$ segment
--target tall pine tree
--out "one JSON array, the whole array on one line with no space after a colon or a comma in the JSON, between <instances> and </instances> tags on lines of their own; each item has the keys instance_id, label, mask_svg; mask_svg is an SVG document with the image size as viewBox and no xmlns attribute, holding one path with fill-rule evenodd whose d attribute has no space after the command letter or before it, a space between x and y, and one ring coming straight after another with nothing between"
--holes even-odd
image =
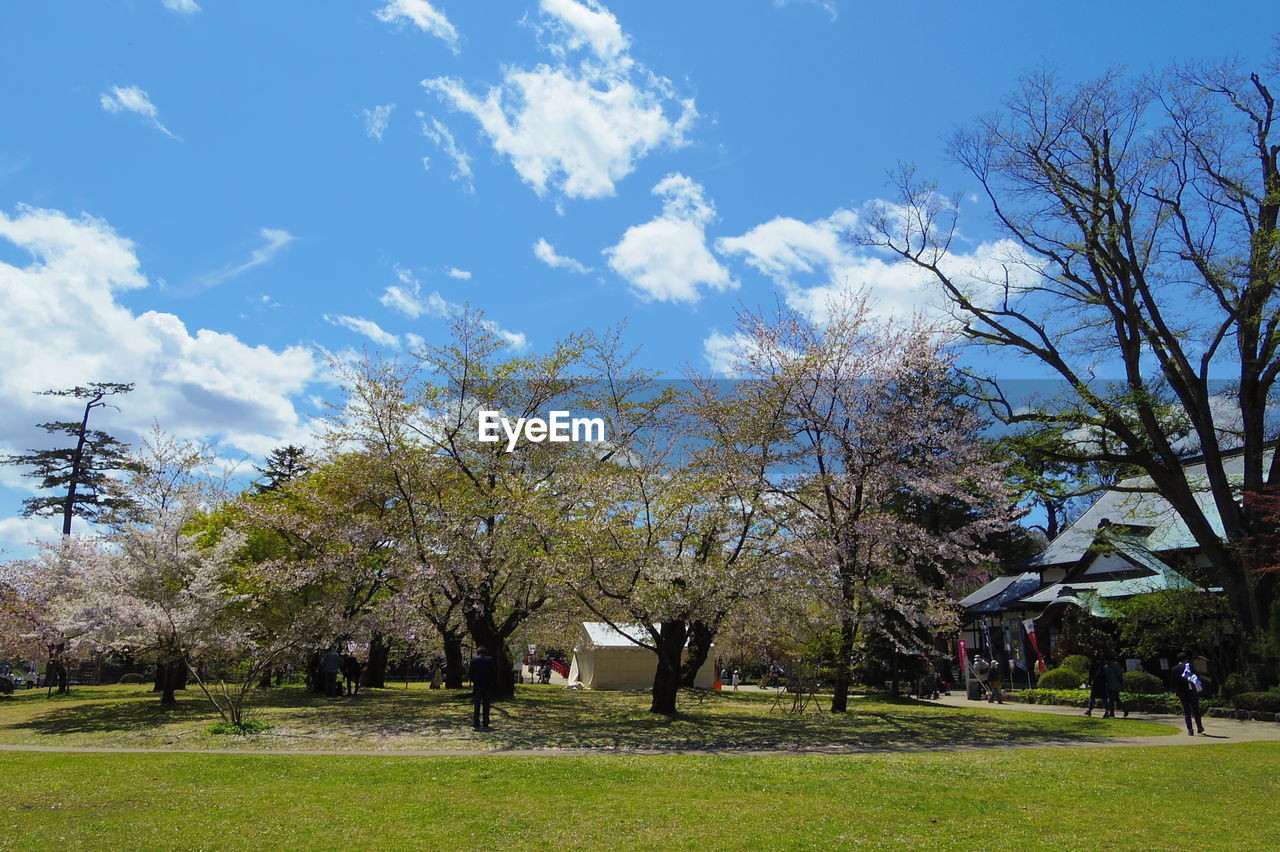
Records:
<instances>
[{"instance_id":1,"label":"tall pine tree","mask_svg":"<svg viewBox=\"0 0 1280 852\"><path fill-rule=\"evenodd\" d=\"M110 471L128 469L127 446L106 432L88 427L94 409L111 405L104 400L111 396L131 392L133 384L96 382L67 389L43 391L41 395L71 397L85 401L81 421L61 421L37 424L49 434L66 435L75 442L67 446L43 450L29 449L25 454L5 456L0 462L32 468L25 476L40 480L40 487L56 493L28 498L24 502L23 516L63 515L63 535L70 535L73 517L78 516L94 522L108 513L128 508L130 504L126 498L112 493Z\"/></svg>"}]
</instances>

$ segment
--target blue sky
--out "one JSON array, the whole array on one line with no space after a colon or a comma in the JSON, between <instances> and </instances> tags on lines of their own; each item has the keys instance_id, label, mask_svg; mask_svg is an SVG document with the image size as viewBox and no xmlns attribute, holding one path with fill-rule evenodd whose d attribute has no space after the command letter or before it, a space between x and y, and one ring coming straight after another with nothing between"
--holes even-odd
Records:
<instances>
[{"instance_id":1,"label":"blue sky","mask_svg":"<svg viewBox=\"0 0 1280 852\"><path fill-rule=\"evenodd\" d=\"M100 424L132 440L154 420L178 434L216 440L225 457L254 459L273 446L307 439L322 400L333 396L323 357L364 347L391 353L442 337L445 315L467 302L483 309L515 350L537 351L571 330L626 322L647 366L672 374L711 367L729 345L736 309L785 301L811 310L831 288L850 282L870 287L888 311L926 298L911 280L848 245L843 236L863 205L886 194L886 172L903 160L966 196L974 187L941 154L949 130L998 104L1021 73L1047 62L1069 80L1086 79L1117 63L1139 71L1184 58L1267 57L1274 34L1259 27L1271 3L1237 3L1230 16L1187 15L1165 4L876 4L837 0L658 0L605 4L591 0L352 0L348 2L173 0L81 0L0 5L0 270L4 411L0 416L0 453L42 444L35 422L72 414L34 391L97 380L138 382L120 412L104 411ZM16 554L30 535L56 531L56 521L17 518L28 484L9 468L0 472L0 546ZM990 234L981 206L961 209L967 251L980 261Z\"/></svg>"}]
</instances>

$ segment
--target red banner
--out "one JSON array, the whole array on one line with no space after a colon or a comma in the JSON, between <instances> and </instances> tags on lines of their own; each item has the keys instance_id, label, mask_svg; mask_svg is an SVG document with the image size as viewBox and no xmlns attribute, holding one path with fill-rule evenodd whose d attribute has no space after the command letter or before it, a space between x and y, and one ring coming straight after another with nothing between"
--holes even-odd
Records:
<instances>
[{"instance_id":1,"label":"red banner","mask_svg":"<svg viewBox=\"0 0 1280 852\"><path fill-rule=\"evenodd\" d=\"M1022 623L1029 639L1036 654L1037 660L1037 672L1041 673L1045 672L1047 667L1038 644L1034 629L1034 623L1033 619L1025 619Z\"/></svg>"}]
</instances>

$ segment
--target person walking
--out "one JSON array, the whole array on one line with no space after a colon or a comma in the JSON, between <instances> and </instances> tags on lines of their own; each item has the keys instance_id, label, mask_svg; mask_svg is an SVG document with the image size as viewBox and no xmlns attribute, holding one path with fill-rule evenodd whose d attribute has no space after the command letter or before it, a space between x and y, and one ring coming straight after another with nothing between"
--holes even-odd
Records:
<instances>
[{"instance_id":1,"label":"person walking","mask_svg":"<svg viewBox=\"0 0 1280 852\"><path fill-rule=\"evenodd\" d=\"M476 649L476 654L471 661L469 669L469 676L472 683L473 715L473 729L490 729L490 712L493 692L496 684L496 670L494 660L482 645Z\"/></svg>"},{"instance_id":2,"label":"person walking","mask_svg":"<svg viewBox=\"0 0 1280 852\"><path fill-rule=\"evenodd\" d=\"M363 667L354 655L347 654L342 656L342 664L341 671L346 684L346 695L351 696L358 695Z\"/></svg>"},{"instance_id":3,"label":"person walking","mask_svg":"<svg viewBox=\"0 0 1280 852\"><path fill-rule=\"evenodd\" d=\"M1101 674L1104 690L1104 718L1114 718L1117 706L1122 712L1124 717L1130 715L1121 698L1121 690L1123 686L1123 668L1118 659L1113 658L1101 668Z\"/></svg>"},{"instance_id":4,"label":"person walking","mask_svg":"<svg viewBox=\"0 0 1280 852\"><path fill-rule=\"evenodd\" d=\"M1188 652L1184 651L1177 655L1178 663L1172 668L1170 676L1170 685L1181 703L1188 735L1196 733L1204 734L1201 713L1199 694L1202 688L1200 681L1195 671ZM1193 733L1192 727L1193 719L1196 729Z\"/></svg>"},{"instance_id":5,"label":"person walking","mask_svg":"<svg viewBox=\"0 0 1280 852\"><path fill-rule=\"evenodd\" d=\"M1095 706L1103 706L1105 719L1106 715L1106 692L1103 661L1099 660L1092 663L1087 683L1090 694L1087 708L1084 715L1091 716Z\"/></svg>"},{"instance_id":6,"label":"person walking","mask_svg":"<svg viewBox=\"0 0 1280 852\"><path fill-rule=\"evenodd\" d=\"M322 670L325 693L329 698L341 696L341 690L338 684L338 679L342 666L342 657L338 652L336 646L331 646L322 659Z\"/></svg>"},{"instance_id":7,"label":"person walking","mask_svg":"<svg viewBox=\"0 0 1280 852\"><path fill-rule=\"evenodd\" d=\"M989 694L987 699L989 703L996 703L1003 704L1003 696L1002 692L1003 678L1003 672L1002 665L998 658L993 657L989 664L988 683Z\"/></svg>"}]
</instances>

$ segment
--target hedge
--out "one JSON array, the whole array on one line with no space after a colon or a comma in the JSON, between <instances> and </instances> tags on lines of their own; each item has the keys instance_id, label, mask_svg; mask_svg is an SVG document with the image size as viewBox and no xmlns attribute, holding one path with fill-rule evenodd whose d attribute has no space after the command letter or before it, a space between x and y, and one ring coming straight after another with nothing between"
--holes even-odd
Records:
<instances>
[{"instance_id":1,"label":"hedge","mask_svg":"<svg viewBox=\"0 0 1280 852\"><path fill-rule=\"evenodd\" d=\"M1053 669L1042 674L1037 681L1037 688L1049 690L1070 690L1078 687L1087 675L1082 675L1079 671L1069 668L1062 667Z\"/></svg>"},{"instance_id":2,"label":"hedge","mask_svg":"<svg viewBox=\"0 0 1280 852\"><path fill-rule=\"evenodd\" d=\"M1125 691L1138 694L1156 694L1164 691L1164 684L1160 678L1147 672L1141 671L1128 671L1123 673L1123 686Z\"/></svg>"},{"instance_id":3,"label":"hedge","mask_svg":"<svg viewBox=\"0 0 1280 852\"><path fill-rule=\"evenodd\" d=\"M1087 707L1090 691L1085 689L1037 689L1005 692L1005 699L1033 704ZM1120 700L1130 712L1137 712L1171 714L1182 714L1181 705L1177 697L1171 693L1140 694L1121 691ZM1211 700L1201 701L1204 707L1214 706L1220 702ZM1094 707L1100 707L1102 702L1096 702Z\"/></svg>"},{"instance_id":4,"label":"hedge","mask_svg":"<svg viewBox=\"0 0 1280 852\"><path fill-rule=\"evenodd\" d=\"M1232 700L1235 707L1240 710L1280 713L1280 693L1272 691L1268 692L1246 692L1235 695Z\"/></svg>"},{"instance_id":5,"label":"hedge","mask_svg":"<svg viewBox=\"0 0 1280 852\"><path fill-rule=\"evenodd\" d=\"M1091 662L1088 656L1080 655L1069 655L1063 659L1057 668L1073 670L1079 673L1080 677L1080 682L1086 680L1091 669Z\"/></svg>"}]
</instances>

